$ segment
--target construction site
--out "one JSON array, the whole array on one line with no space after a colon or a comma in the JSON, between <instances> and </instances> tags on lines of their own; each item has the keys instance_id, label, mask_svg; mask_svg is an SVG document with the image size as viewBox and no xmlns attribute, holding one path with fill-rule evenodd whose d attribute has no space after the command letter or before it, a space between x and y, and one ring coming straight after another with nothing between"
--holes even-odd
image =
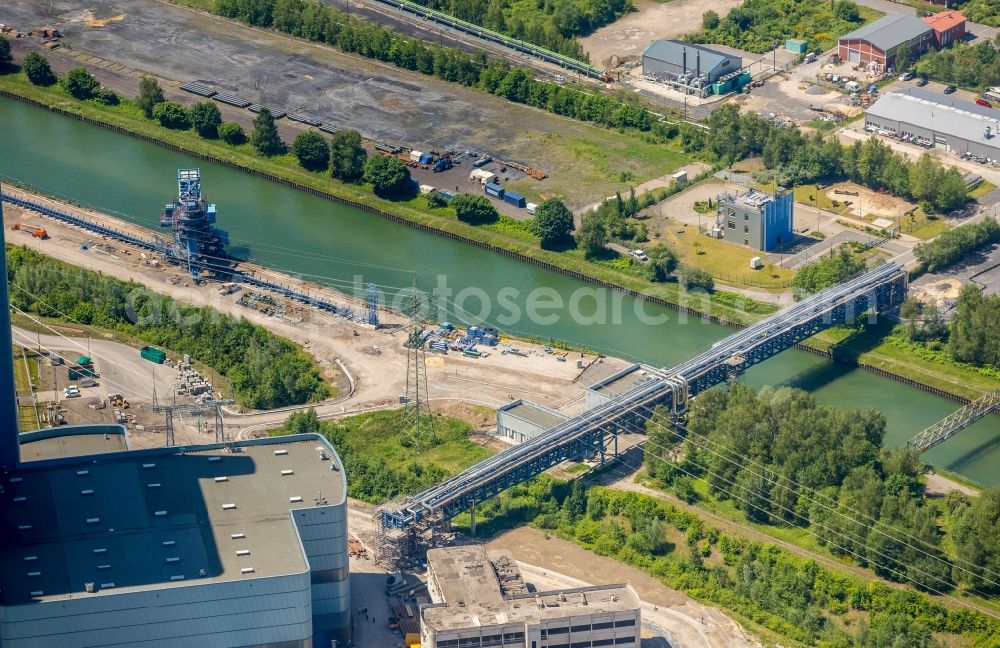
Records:
<instances>
[{"instance_id":1,"label":"construction site","mask_svg":"<svg viewBox=\"0 0 1000 648\"><path fill-rule=\"evenodd\" d=\"M302 345L314 357L337 395L330 402L313 405L323 415L398 406L415 376L406 315L377 304L377 287L365 285L360 295L346 294L245 261L236 262L216 249L222 234L208 221L215 207L201 198L196 229L188 218L169 221L170 238L90 210L85 210L10 187L3 187L5 225L22 224L15 241L61 259L114 276L137 281L186 303L208 306L246 318ZM39 415L25 414L35 428L44 424L49 403L67 424L127 422L139 447L164 446L171 426L176 444L262 434L269 423L280 424L288 414L239 411L228 397L225 381L198 362L198 358L168 353L161 364L142 357L138 346L107 339L103 333L75 324L40 326L21 315L14 340L40 369L34 391L24 390L25 402L34 402ZM514 340L489 327L460 328L449 322L420 328L418 349L425 375L434 388L420 393L422 403L468 399L472 387L479 402L495 407L512 400L512 395L527 396L551 406L562 406L583 392L581 376L615 370L623 364L616 360ZM67 373L80 355L93 357L96 385L85 387ZM81 397L66 398L63 391L69 385L78 385ZM113 394L121 394L129 408L111 406ZM46 239L31 235L37 229L46 229ZM49 348L62 357L50 358Z\"/></svg>"}]
</instances>

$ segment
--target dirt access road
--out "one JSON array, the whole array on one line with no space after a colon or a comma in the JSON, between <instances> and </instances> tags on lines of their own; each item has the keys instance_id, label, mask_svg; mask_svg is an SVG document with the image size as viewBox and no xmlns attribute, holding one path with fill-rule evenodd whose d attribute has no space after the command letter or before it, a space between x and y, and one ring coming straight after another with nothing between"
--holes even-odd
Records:
<instances>
[{"instance_id":1,"label":"dirt access road","mask_svg":"<svg viewBox=\"0 0 1000 648\"><path fill-rule=\"evenodd\" d=\"M398 404L399 395L404 394L407 356L402 334L372 329L337 317L307 309L297 310L293 319L267 316L236 304L239 294L220 296L217 284L192 285L184 272L174 267L151 267L141 262L139 251L124 252L128 247L114 243L115 254L92 245L85 251L80 245L96 237L7 204L4 211L5 229L17 222L46 228L51 238L42 240L13 231L9 236L13 243L26 245L70 264L94 270L120 279L135 281L183 303L211 307L228 314L247 319L300 344L313 355L328 380L337 381L340 367L347 371L354 392L345 387L334 401L315 405L319 415L329 417ZM585 370L578 369L575 362L560 362L537 346L518 341L515 346L529 352L529 357L493 352L487 357L475 359L453 353L428 356L428 380L432 407L462 402L494 407L520 397L556 407L579 400L585 387L578 379ZM262 429L281 423L295 407L265 412L235 412L227 418L227 427ZM90 210L85 210L18 190L5 188L6 193L16 194L138 234L150 236L141 228ZM330 300L362 307L348 296L313 285L306 289ZM608 372L627 363L606 357L600 366ZM574 354L573 359L582 359L586 368L595 356ZM283 284L294 284L297 280L272 272Z\"/></svg>"},{"instance_id":2,"label":"dirt access road","mask_svg":"<svg viewBox=\"0 0 1000 648\"><path fill-rule=\"evenodd\" d=\"M646 0L633 0L636 10L613 23L597 30L589 36L580 39L581 44L594 64L612 68L625 62L639 60L644 49L656 39L676 39L687 33L701 29L703 12L711 9L724 16L734 7L740 4L740 0L672 0L668 1Z\"/></svg>"}]
</instances>

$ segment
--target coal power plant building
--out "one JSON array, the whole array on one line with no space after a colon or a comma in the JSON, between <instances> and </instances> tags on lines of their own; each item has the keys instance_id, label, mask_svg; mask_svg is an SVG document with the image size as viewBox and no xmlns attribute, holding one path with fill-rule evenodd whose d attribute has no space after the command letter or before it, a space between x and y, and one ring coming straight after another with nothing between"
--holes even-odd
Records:
<instances>
[{"instance_id":1,"label":"coal power plant building","mask_svg":"<svg viewBox=\"0 0 1000 648\"><path fill-rule=\"evenodd\" d=\"M350 625L345 480L338 456L321 436L309 434L224 444L141 450L24 462L2 477L0 495L0 647L9 648L132 646L163 648L189 645L209 648L330 646L330 639L347 640ZM77 426L78 436L87 436L84 426Z\"/></svg>"},{"instance_id":2,"label":"coal power plant building","mask_svg":"<svg viewBox=\"0 0 1000 648\"><path fill-rule=\"evenodd\" d=\"M0 648L180 648L346 648L351 632L345 471L335 449L317 433L212 444L131 450L127 430L119 425L79 425L18 434L5 281L0 291L5 306L0 310L0 567ZM0 268L4 269L2 235L0 229Z\"/></svg>"}]
</instances>

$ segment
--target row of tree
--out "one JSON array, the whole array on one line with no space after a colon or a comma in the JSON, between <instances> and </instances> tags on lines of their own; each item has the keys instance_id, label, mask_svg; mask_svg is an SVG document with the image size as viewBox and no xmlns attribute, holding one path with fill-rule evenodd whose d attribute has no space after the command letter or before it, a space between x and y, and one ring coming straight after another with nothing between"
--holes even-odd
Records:
<instances>
[{"instance_id":1,"label":"row of tree","mask_svg":"<svg viewBox=\"0 0 1000 648\"><path fill-rule=\"evenodd\" d=\"M842 572L794 556L773 544L748 540L704 524L696 514L647 495L594 486L584 487L578 480L569 485L544 476L511 489L477 506L477 527L487 534L529 522L596 553L641 569L670 587L749 619L798 644L834 648L942 648L934 633L941 633L943 642L972 642L986 647L1000 640L1000 625L988 616L963 608L948 608L922 594ZM971 521L987 517L998 505L995 494L989 506L978 505Z\"/></svg>"},{"instance_id":2,"label":"row of tree","mask_svg":"<svg viewBox=\"0 0 1000 648\"><path fill-rule=\"evenodd\" d=\"M932 49L916 63L915 70L918 74L944 83L982 90L1000 84L1000 51L993 42L979 42L973 45L958 42L947 48L939 50Z\"/></svg>"},{"instance_id":3,"label":"row of tree","mask_svg":"<svg viewBox=\"0 0 1000 648\"><path fill-rule=\"evenodd\" d=\"M849 411L820 405L802 390L765 388L756 393L738 383L728 390L712 390L699 397L692 407L686 434L672 427L666 410L658 411L646 427L650 438L645 461L651 477L690 498L690 478L704 477L714 497L729 501L753 523L805 527L834 553L873 569L878 575L929 591L948 591L958 582L983 591L1000 591L983 567L1000 562L1000 546L994 541L984 542L983 532L995 532L994 521L985 530L970 522L964 535L949 538L959 559L955 561L942 550L944 534L938 520L942 511L923 497L924 487L919 478L925 469L914 451L881 449L886 421L877 411ZM978 554L983 561L971 567L963 556ZM671 455L669 448L684 448Z\"/></svg>"},{"instance_id":4,"label":"row of tree","mask_svg":"<svg viewBox=\"0 0 1000 648\"><path fill-rule=\"evenodd\" d=\"M990 366L1000 371L1000 295L984 295L978 286L969 284L961 289L950 328L948 339L948 351L956 360L978 366Z\"/></svg>"},{"instance_id":5,"label":"row of tree","mask_svg":"<svg viewBox=\"0 0 1000 648\"><path fill-rule=\"evenodd\" d=\"M987 217L978 223L962 225L946 231L931 241L918 244L914 249L914 255L926 271L934 272L952 265L967 255L989 244L1000 242L1000 224L993 218Z\"/></svg>"},{"instance_id":6,"label":"row of tree","mask_svg":"<svg viewBox=\"0 0 1000 648\"><path fill-rule=\"evenodd\" d=\"M646 109L635 103L623 103L620 99L598 94L590 94L554 83L536 80L526 69L511 66L505 61L488 58L484 52L469 53L408 37L350 15L314 0L294 0L292 10L276 12L276 0L222 0L214 9L219 13L260 27L272 27L294 35L335 46L344 51L391 63L399 67L472 87L476 87L514 102L530 105L558 114L615 128L652 129L653 119Z\"/></svg>"},{"instance_id":7,"label":"row of tree","mask_svg":"<svg viewBox=\"0 0 1000 648\"><path fill-rule=\"evenodd\" d=\"M918 201L927 212L953 210L968 201L968 190L962 175L957 169L944 167L938 160L926 154L913 163L906 156L894 153L889 146L874 136L863 142L843 145L834 137L825 137L818 133L805 135L796 127L776 125L754 112L741 113L735 104L727 104L715 110L708 119L709 131L687 128L683 142L692 153L703 148L719 162L728 166L747 157L761 157L766 167L774 172L776 181L785 187L826 179L847 179L875 190L883 190Z\"/></svg>"},{"instance_id":8,"label":"row of tree","mask_svg":"<svg viewBox=\"0 0 1000 648\"><path fill-rule=\"evenodd\" d=\"M157 294L136 283L125 282L61 262L25 248L10 248L7 258L11 305L24 311L125 333L180 354L189 354L225 376L232 384L236 400L245 407L267 409L323 400L331 394L314 361L291 342L245 320L231 317L209 308L188 306Z\"/></svg>"}]
</instances>

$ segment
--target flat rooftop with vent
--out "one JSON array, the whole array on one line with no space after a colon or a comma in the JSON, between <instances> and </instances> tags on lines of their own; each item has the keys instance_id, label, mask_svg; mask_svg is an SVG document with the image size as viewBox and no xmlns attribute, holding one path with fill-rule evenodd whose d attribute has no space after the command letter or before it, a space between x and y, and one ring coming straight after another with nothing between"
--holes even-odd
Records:
<instances>
[{"instance_id":1,"label":"flat rooftop with vent","mask_svg":"<svg viewBox=\"0 0 1000 648\"><path fill-rule=\"evenodd\" d=\"M32 645L87 646L128 644L142 637L144 646L198 645L202 646L329 645L329 639L346 639L350 633L345 473L335 450L320 435L306 434L218 444L40 459L23 463L0 478L0 643L6 648Z\"/></svg>"},{"instance_id":2,"label":"flat rooftop with vent","mask_svg":"<svg viewBox=\"0 0 1000 648\"><path fill-rule=\"evenodd\" d=\"M425 648L463 648L469 646L512 646L532 648L548 645L622 646L639 648L641 623L640 602L634 590L627 584L602 585L543 592L530 591L509 552L488 552L482 544L431 550L427 552L428 590L434 603L421 609L421 645Z\"/></svg>"}]
</instances>

